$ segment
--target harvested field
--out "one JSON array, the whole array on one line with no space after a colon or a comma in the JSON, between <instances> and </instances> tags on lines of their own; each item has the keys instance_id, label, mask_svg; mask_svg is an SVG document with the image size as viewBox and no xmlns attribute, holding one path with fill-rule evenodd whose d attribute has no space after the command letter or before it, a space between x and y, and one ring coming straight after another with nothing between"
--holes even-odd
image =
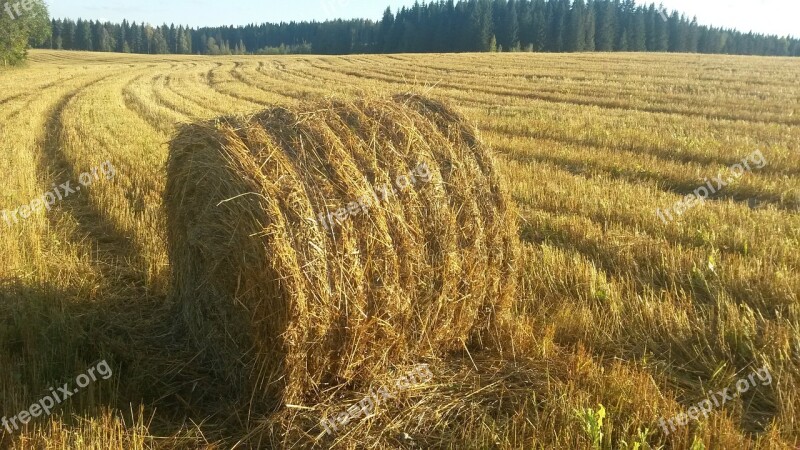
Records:
<instances>
[{"instance_id":1,"label":"harvested field","mask_svg":"<svg viewBox=\"0 0 800 450\"><path fill-rule=\"evenodd\" d=\"M1 213L17 209L70 180L75 191L51 205L0 219L0 415L13 417L102 359L107 361L114 375L88 384L44 417L35 417L18 429L2 427L2 448L494 448L796 448L800 441L800 61L778 58L653 54L506 54L236 57L151 56L33 50L28 67L0 72ZM318 219L360 198L371 186L389 184L425 160L434 176L383 202L370 213L325 218L333 234ZM771 383L754 377L752 388L673 430L661 423L767 367ZM398 386L393 397L378 402L373 414L350 421L330 435L320 428L320 419L337 417L380 386ZM271 295L297 310L303 340L286 334L288 311L278 320L261 302ZM386 97L405 91L444 101L464 120L417 98L401 107ZM243 305L204 303L208 282L224 293L245 292ZM674 205L708 183L716 188L709 197L678 214ZM295 359L268 359L267 341L310 343L283 353ZM78 180L108 160L116 175L84 187ZM433 376L428 382L397 384L398 379L425 362ZM595 446L590 425L603 405L603 436ZM445 159L466 164L454 179L443 178ZM281 378L279 365L289 360L304 382ZM247 327L260 319L273 327L256 341ZM738 179L727 182L729 168L745 159L750 165ZM346 298L357 309L341 314L324 309ZM482 149L472 139L479 139L493 156L492 170L484 170ZM374 151L373 142L397 144L394 152ZM247 358L261 342L261 364ZM359 104L381 97L371 113ZM675 220L662 220L656 212L670 209ZM243 191L262 193L222 203ZM180 187L197 190L179 201ZM310 104L327 105L303 117ZM496 186L507 185L509 204ZM190 253L206 247L206 260ZM508 312L497 321L491 307ZM456 308L442 302L461 297Z\"/></svg>"}]
</instances>

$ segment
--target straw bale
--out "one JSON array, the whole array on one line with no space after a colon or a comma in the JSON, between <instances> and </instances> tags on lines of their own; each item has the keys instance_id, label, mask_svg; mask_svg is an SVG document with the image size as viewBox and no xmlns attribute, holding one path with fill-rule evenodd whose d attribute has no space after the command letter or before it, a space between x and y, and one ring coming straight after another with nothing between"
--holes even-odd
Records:
<instances>
[{"instance_id":1,"label":"straw bale","mask_svg":"<svg viewBox=\"0 0 800 450\"><path fill-rule=\"evenodd\" d=\"M375 371L486 343L484 336L510 308L515 289L515 264L519 247L514 209L494 167L490 151L481 143L474 128L448 105L416 95L399 95L392 98L309 103L293 109L277 107L246 117L226 117L183 126L170 144L165 201L173 285L181 322L212 370L259 404L303 403L330 386L367 382Z\"/></svg>"}]
</instances>

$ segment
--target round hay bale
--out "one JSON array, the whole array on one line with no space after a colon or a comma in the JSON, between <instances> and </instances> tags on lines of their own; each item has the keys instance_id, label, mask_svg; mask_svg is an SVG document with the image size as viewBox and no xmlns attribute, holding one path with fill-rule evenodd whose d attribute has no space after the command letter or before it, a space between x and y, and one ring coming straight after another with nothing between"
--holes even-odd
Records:
<instances>
[{"instance_id":1,"label":"round hay bale","mask_svg":"<svg viewBox=\"0 0 800 450\"><path fill-rule=\"evenodd\" d=\"M412 94L386 99L369 99L352 102L330 101L308 104L296 109L277 107L246 117L226 117L181 127L170 145L165 199L173 289L186 330L202 351L211 369L260 404L302 403L330 385L368 381L372 372L481 344L487 332L510 308L515 290L515 264L519 250L515 212L495 170L491 156L467 122L447 105Z\"/></svg>"}]
</instances>

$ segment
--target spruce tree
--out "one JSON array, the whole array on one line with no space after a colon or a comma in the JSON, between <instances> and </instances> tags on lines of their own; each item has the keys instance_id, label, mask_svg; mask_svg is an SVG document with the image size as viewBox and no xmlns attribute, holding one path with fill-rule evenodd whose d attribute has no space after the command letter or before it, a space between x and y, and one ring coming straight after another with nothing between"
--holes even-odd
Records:
<instances>
[{"instance_id":1,"label":"spruce tree","mask_svg":"<svg viewBox=\"0 0 800 450\"><path fill-rule=\"evenodd\" d=\"M623 29L622 33L615 49L615 50L623 52L625 52L629 51L628 42L628 33L627 29Z\"/></svg>"},{"instance_id":2,"label":"spruce tree","mask_svg":"<svg viewBox=\"0 0 800 450\"><path fill-rule=\"evenodd\" d=\"M641 52L646 51L646 34L645 13L642 7L637 7L632 9L630 14L629 27L630 33L628 41L628 46L630 51Z\"/></svg>"},{"instance_id":3,"label":"spruce tree","mask_svg":"<svg viewBox=\"0 0 800 450\"><path fill-rule=\"evenodd\" d=\"M86 21L79 19L76 26L76 41L77 49L81 50L92 51L93 49L90 24Z\"/></svg>"},{"instance_id":4,"label":"spruce tree","mask_svg":"<svg viewBox=\"0 0 800 450\"><path fill-rule=\"evenodd\" d=\"M586 6L584 18L583 33L583 51L592 52L596 50L595 42L596 26L596 18L593 0L589 0Z\"/></svg>"},{"instance_id":5,"label":"spruce tree","mask_svg":"<svg viewBox=\"0 0 800 450\"><path fill-rule=\"evenodd\" d=\"M532 42L536 51L545 51L547 48L547 31L546 12L544 4L544 0L537 0L536 6L534 6L534 10L532 14L533 33L534 39Z\"/></svg>"},{"instance_id":6,"label":"spruce tree","mask_svg":"<svg viewBox=\"0 0 800 450\"><path fill-rule=\"evenodd\" d=\"M385 53L390 50L388 42L392 28L394 24L394 16L391 11L391 7L387 7L383 15L380 25L377 43L377 53Z\"/></svg>"},{"instance_id":7,"label":"spruce tree","mask_svg":"<svg viewBox=\"0 0 800 450\"><path fill-rule=\"evenodd\" d=\"M686 37L686 47L685 51L692 53L697 53L699 45L699 31L696 17L694 17L692 21L688 26L687 36Z\"/></svg>"},{"instance_id":8,"label":"spruce tree","mask_svg":"<svg viewBox=\"0 0 800 450\"><path fill-rule=\"evenodd\" d=\"M472 37L472 44L470 50L475 51L483 52L496 50L496 38L493 33L492 24L492 7L488 0L478 0L472 4L474 5L470 19L470 30ZM491 40L495 41L493 46Z\"/></svg>"},{"instance_id":9,"label":"spruce tree","mask_svg":"<svg viewBox=\"0 0 800 450\"><path fill-rule=\"evenodd\" d=\"M677 14L679 13L675 11L669 18L668 23L669 47L669 51L674 52L685 52L687 47L686 40L687 37L685 28L683 24L687 22Z\"/></svg>"},{"instance_id":10,"label":"spruce tree","mask_svg":"<svg viewBox=\"0 0 800 450\"><path fill-rule=\"evenodd\" d=\"M654 47L650 51L663 52L668 51L669 45L668 24L662 18L660 13L656 11L654 19L655 26L654 27Z\"/></svg>"},{"instance_id":11,"label":"spruce tree","mask_svg":"<svg viewBox=\"0 0 800 450\"><path fill-rule=\"evenodd\" d=\"M569 15L566 44L565 50L569 52L580 52L584 50L585 40L585 33L584 29L585 23L585 4L583 0L575 0Z\"/></svg>"},{"instance_id":12,"label":"spruce tree","mask_svg":"<svg viewBox=\"0 0 800 450\"><path fill-rule=\"evenodd\" d=\"M596 48L599 51L612 51L614 47L615 29L615 13L614 4L608 0L600 0L595 3L597 15L596 38L595 36Z\"/></svg>"},{"instance_id":13,"label":"spruce tree","mask_svg":"<svg viewBox=\"0 0 800 450\"><path fill-rule=\"evenodd\" d=\"M519 21L517 11L517 4L514 0L510 0L507 6L507 12L506 17L507 25L505 29L506 33L505 40L508 42L508 51L520 51Z\"/></svg>"}]
</instances>

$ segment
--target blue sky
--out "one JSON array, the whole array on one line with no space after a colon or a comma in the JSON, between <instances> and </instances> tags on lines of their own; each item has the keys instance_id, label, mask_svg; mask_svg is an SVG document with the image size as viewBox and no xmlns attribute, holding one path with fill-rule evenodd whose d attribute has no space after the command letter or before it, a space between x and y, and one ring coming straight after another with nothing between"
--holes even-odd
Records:
<instances>
[{"instance_id":1,"label":"blue sky","mask_svg":"<svg viewBox=\"0 0 800 450\"><path fill-rule=\"evenodd\" d=\"M240 24L299 20L322 20L332 18L364 18L379 19L386 6L398 7L413 4L415 0L291 0L287 1L241 0L224 3L219 1L201 0L47 0L52 17L61 17L110 20L115 23L125 18L131 21L144 21L154 24L166 23L187 24L192 26ZM750 30L761 33L784 35L790 34L800 38L800 0L662 0L665 7L683 12L690 16L697 16L699 23L735 28L746 32ZM650 1L636 0L642 5Z\"/></svg>"}]
</instances>

